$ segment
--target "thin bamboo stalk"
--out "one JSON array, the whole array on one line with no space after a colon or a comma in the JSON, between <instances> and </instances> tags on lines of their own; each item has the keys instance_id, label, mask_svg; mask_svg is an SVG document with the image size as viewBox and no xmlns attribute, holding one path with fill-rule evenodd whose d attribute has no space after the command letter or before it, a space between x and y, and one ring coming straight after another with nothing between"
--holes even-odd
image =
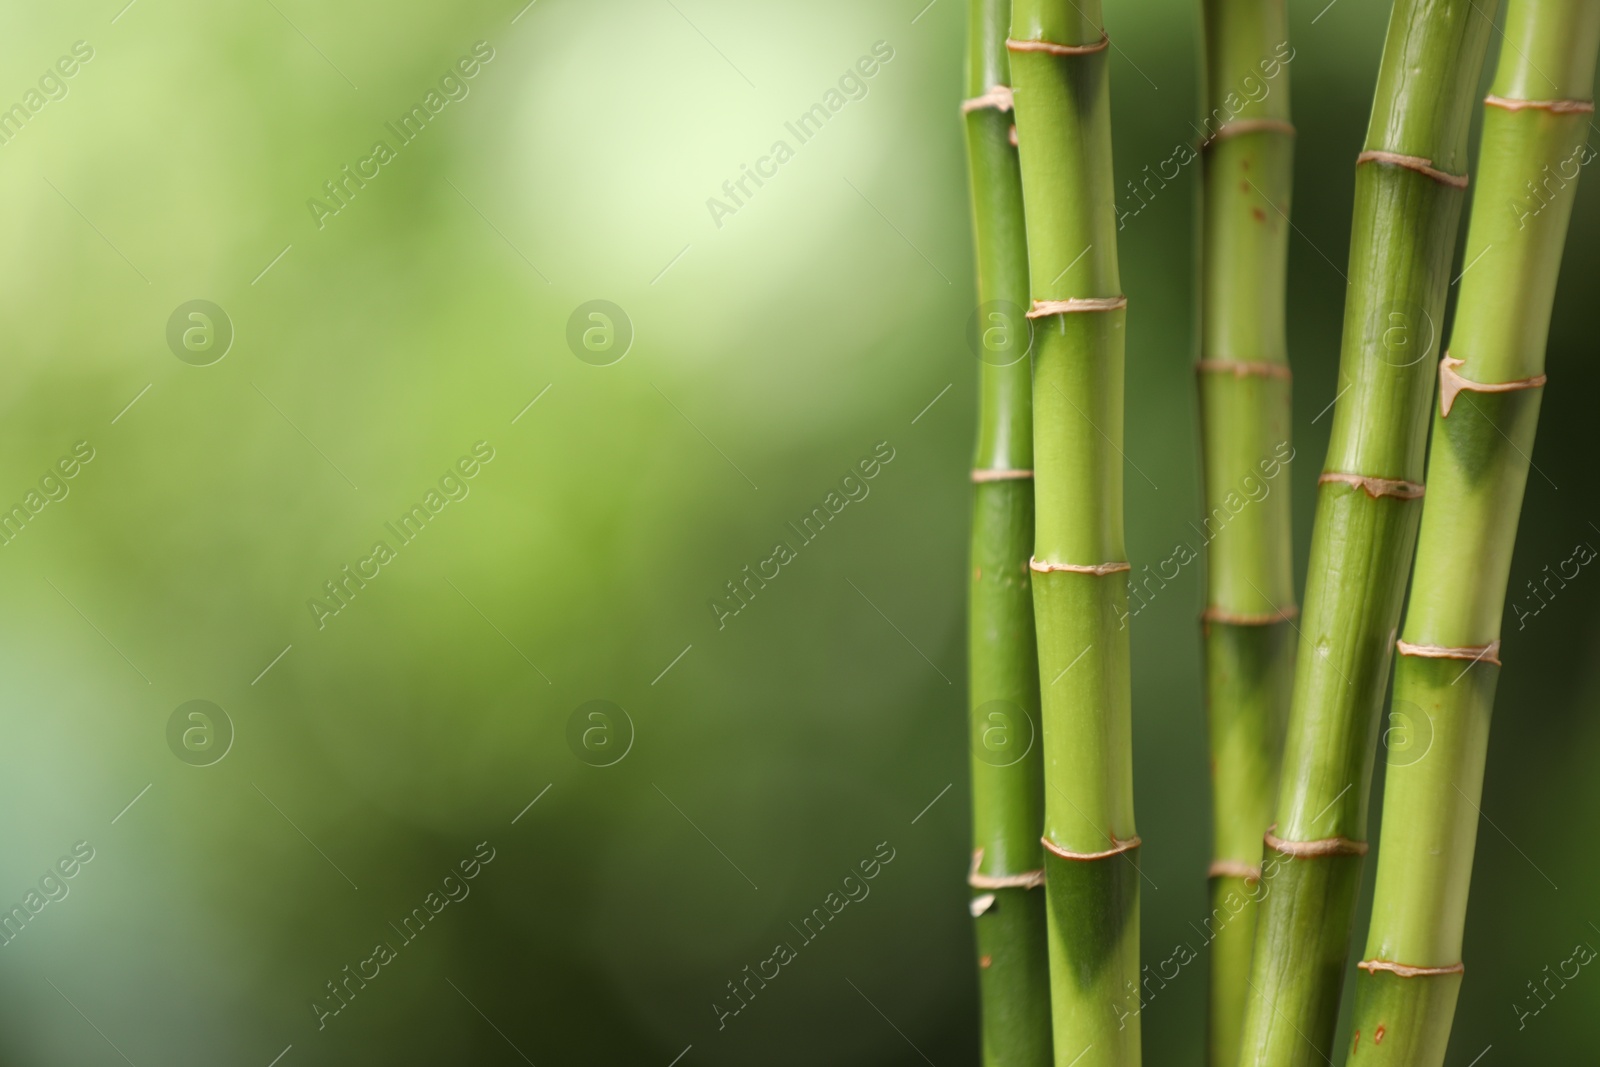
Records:
<instances>
[{"instance_id":1,"label":"thin bamboo stalk","mask_svg":"<svg viewBox=\"0 0 1600 1067\"><path fill-rule=\"evenodd\" d=\"M1502 53L1486 105L1459 309L1441 372L1440 400L1432 420L1428 488L1394 688L1381 840L1373 913L1356 989L1355 1032L1347 1063L1436 1067L1443 1063L1462 974L1461 949L1493 700L1499 673L1500 630L1512 553L1540 406L1550 314L1580 167L1591 156L1586 146L1600 33L1600 4L1593 0L1508 0Z\"/></svg>"},{"instance_id":2,"label":"thin bamboo stalk","mask_svg":"<svg viewBox=\"0 0 1600 1067\"><path fill-rule=\"evenodd\" d=\"M1040 666L1045 767L1045 859L1054 1050L1060 1067L1134 1067L1140 1059L1137 836L1133 813L1127 571L1123 532L1123 421L1125 305L1117 269L1107 46L1099 0L1014 0L1010 48L1023 184L1034 323L1035 526L1033 583Z\"/></svg>"},{"instance_id":3,"label":"thin bamboo stalk","mask_svg":"<svg viewBox=\"0 0 1600 1067\"><path fill-rule=\"evenodd\" d=\"M1294 130L1290 122L1287 63L1291 58L1285 0L1203 0L1200 361L1198 365L1204 481L1207 598L1203 626L1213 801L1213 861L1210 872L1210 979L1207 1024L1207 1064L1234 1067L1238 1057L1256 917L1262 836L1271 821L1282 726L1287 713L1293 669L1293 583L1287 463L1291 417L1284 306Z\"/></svg>"},{"instance_id":4,"label":"thin bamboo stalk","mask_svg":"<svg viewBox=\"0 0 1600 1067\"><path fill-rule=\"evenodd\" d=\"M1274 832L1267 836L1267 857L1281 866L1259 912L1240 1060L1245 1067L1308 1067L1328 1060L1361 871L1376 728L1419 519L1427 425L1449 270L1464 196L1467 131L1495 7L1494 0L1398 0L1393 6L1364 150L1359 154L1339 383L1327 460L1321 476Z\"/></svg>"},{"instance_id":5,"label":"thin bamboo stalk","mask_svg":"<svg viewBox=\"0 0 1600 1067\"><path fill-rule=\"evenodd\" d=\"M1033 530L1031 371L1027 340L1028 275L1019 166L1010 138L1011 107L1006 39L1011 0L971 0L965 114L978 275L977 349L980 360L980 411L975 460L969 603L969 695L972 733L973 863L969 878L978 954L983 1060L986 1067L1045 1067L1051 1056L1045 904L1042 882L1043 756L1038 736L1038 673L1028 561Z\"/></svg>"}]
</instances>

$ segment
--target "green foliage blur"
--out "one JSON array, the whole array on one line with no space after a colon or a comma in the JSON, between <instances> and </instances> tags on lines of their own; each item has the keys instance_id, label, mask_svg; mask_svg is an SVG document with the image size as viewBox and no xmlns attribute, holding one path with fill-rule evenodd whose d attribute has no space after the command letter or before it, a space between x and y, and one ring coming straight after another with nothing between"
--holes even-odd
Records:
<instances>
[{"instance_id":1,"label":"green foliage blur","mask_svg":"<svg viewBox=\"0 0 1600 1067\"><path fill-rule=\"evenodd\" d=\"M756 5L707 0L311 4L305 0L69 0L0 11L0 119L0 507L25 512L0 549L0 906L28 914L0 949L0 1064L454 1064L955 1064L976 1062L976 988L968 900L963 597L976 362L963 339L974 291L959 103L966 14L958 0ZM1533 617L1509 620L1451 1064L1587 1061L1600 980L1586 972L1532 1009L1530 989L1580 942L1600 943L1596 696L1598 575L1586 569ZM1191 218L1198 169L1129 190L1194 136L1196 3L1108 4L1128 324L1128 533L1136 568L1198 535ZM1290 323L1299 460L1292 473L1301 568L1335 380L1353 173L1381 47L1387 4L1295 5L1290 76L1298 126ZM1147 960L1203 939L1208 809L1195 564L1134 620L1136 756ZM1592 443L1600 187L1584 176L1551 337L1551 378L1511 585L1514 597L1600 533ZM1143 1014L1148 1063L1199 1064L1205 967L1195 963L1160 989ZM594 299L622 307L633 335L621 361L581 360L567 340L574 310ZM809 544L790 531L877 450L893 454ZM885 850L894 856L809 942L794 926ZM195 299L220 306L234 334L221 360L203 358L220 320L168 319ZM786 128L833 89L845 104L803 142ZM782 941L798 951L765 986L751 981ZM170 721L194 699L221 707L219 719ZM232 740L215 763L194 758L231 724ZM419 505L421 534L390 533Z\"/></svg>"}]
</instances>

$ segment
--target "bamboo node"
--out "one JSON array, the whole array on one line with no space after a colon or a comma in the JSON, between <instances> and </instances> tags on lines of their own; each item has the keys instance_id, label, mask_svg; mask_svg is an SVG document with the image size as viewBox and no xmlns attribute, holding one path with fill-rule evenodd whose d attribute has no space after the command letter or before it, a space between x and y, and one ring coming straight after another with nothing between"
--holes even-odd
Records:
<instances>
[{"instance_id":1,"label":"bamboo node","mask_svg":"<svg viewBox=\"0 0 1600 1067\"><path fill-rule=\"evenodd\" d=\"M1340 472L1323 472L1319 478L1319 484L1332 483L1346 484L1361 489L1371 498L1392 497L1408 500L1419 499L1424 495L1424 485L1402 480L1380 478Z\"/></svg>"},{"instance_id":2,"label":"bamboo node","mask_svg":"<svg viewBox=\"0 0 1600 1067\"><path fill-rule=\"evenodd\" d=\"M1113 573L1131 571L1130 562L1112 562L1089 565L1042 561L1030 557L1029 569L1039 573L1060 572L1082 573L1101 576Z\"/></svg>"},{"instance_id":3,"label":"bamboo node","mask_svg":"<svg viewBox=\"0 0 1600 1067\"><path fill-rule=\"evenodd\" d=\"M963 101L959 108L963 115L979 110L991 108L1004 112L1014 110L1014 96L1011 87L999 84L991 85L983 95Z\"/></svg>"},{"instance_id":4,"label":"bamboo node","mask_svg":"<svg viewBox=\"0 0 1600 1067\"><path fill-rule=\"evenodd\" d=\"M1288 365L1283 363L1213 359L1203 359L1195 363L1198 373L1215 372L1231 373L1237 378L1252 376L1279 378L1287 380L1292 379L1292 373Z\"/></svg>"},{"instance_id":5,"label":"bamboo node","mask_svg":"<svg viewBox=\"0 0 1600 1067\"><path fill-rule=\"evenodd\" d=\"M1456 368L1464 365L1465 361L1451 357L1447 351L1442 358L1439 371L1440 411L1441 417L1448 417L1458 394L1463 390L1486 393L1503 393L1543 387L1547 382L1547 376L1543 374L1503 383L1481 383L1467 379L1460 375Z\"/></svg>"},{"instance_id":6,"label":"bamboo node","mask_svg":"<svg viewBox=\"0 0 1600 1067\"><path fill-rule=\"evenodd\" d=\"M1498 657L1501 641L1497 639L1486 645L1455 647L1419 644L1413 644L1403 640L1396 641L1396 648L1403 655L1420 657L1478 661L1482 660L1497 666L1502 665Z\"/></svg>"},{"instance_id":7,"label":"bamboo node","mask_svg":"<svg viewBox=\"0 0 1600 1067\"><path fill-rule=\"evenodd\" d=\"M970 887L977 889L994 890L1013 888L1031 889L1044 885L1045 871L1041 869L1010 875L986 875L978 873L984 851L981 847L974 851L967 881Z\"/></svg>"},{"instance_id":8,"label":"bamboo node","mask_svg":"<svg viewBox=\"0 0 1600 1067\"><path fill-rule=\"evenodd\" d=\"M1233 614L1214 607L1207 607L1202 613L1201 618L1203 623L1218 623L1226 625L1249 626L1264 626L1292 620L1300 614L1299 606L1292 604L1269 613L1255 614Z\"/></svg>"},{"instance_id":9,"label":"bamboo node","mask_svg":"<svg viewBox=\"0 0 1600 1067\"><path fill-rule=\"evenodd\" d=\"M1466 188L1469 182L1468 176L1451 174L1436 168L1430 159L1380 150L1368 150L1358 154L1357 165L1372 162L1391 164L1421 173L1442 184L1456 188Z\"/></svg>"},{"instance_id":10,"label":"bamboo node","mask_svg":"<svg viewBox=\"0 0 1600 1067\"><path fill-rule=\"evenodd\" d=\"M1119 840L1113 835L1109 835L1113 844L1112 848L1094 853L1082 853L1069 850L1053 842L1047 837L1041 838L1041 842L1048 851L1060 858L1077 861L1093 861L1111 857L1140 847L1143 841L1136 835L1126 840Z\"/></svg>"},{"instance_id":11,"label":"bamboo node","mask_svg":"<svg viewBox=\"0 0 1600 1067\"><path fill-rule=\"evenodd\" d=\"M1240 877L1252 882L1259 882L1263 873L1260 865L1252 865L1242 861L1227 859L1216 859L1210 865L1208 871L1208 878L1225 877Z\"/></svg>"},{"instance_id":12,"label":"bamboo node","mask_svg":"<svg viewBox=\"0 0 1600 1067\"><path fill-rule=\"evenodd\" d=\"M1282 854L1297 858L1311 858L1341 855L1365 855L1370 847L1367 842L1353 840L1342 836L1306 841L1290 841L1279 838L1269 829L1263 837L1267 845Z\"/></svg>"},{"instance_id":13,"label":"bamboo node","mask_svg":"<svg viewBox=\"0 0 1600 1067\"><path fill-rule=\"evenodd\" d=\"M1442 967L1416 966L1378 959L1358 962L1358 968L1371 973L1382 971L1393 973L1402 978L1451 975L1464 973L1464 963L1458 963Z\"/></svg>"},{"instance_id":14,"label":"bamboo node","mask_svg":"<svg viewBox=\"0 0 1600 1067\"><path fill-rule=\"evenodd\" d=\"M1593 113L1595 109L1594 101L1571 99L1545 100L1513 99L1490 94L1484 100L1485 105L1512 111L1531 109L1549 111L1555 113Z\"/></svg>"},{"instance_id":15,"label":"bamboo node","mask_svg":"<svg viewBox=\"0 0 1600 1067\"><path fill-rule=\"evenodd\" d=\"M1034 476L1032 469L974 469L971 473L971 480L975 483L982 483L1008 480L1025 479L1030 479Z\"/></svg>"},{"instance_id":16,"label":"bamboo node","mask_svg":"<svg viewBox=\"0 0 1600 1067\"><path fill-rule=\"evenodd\" d=\"M1200 147L1203 151L1220 140L1260 132L1273 132L1282 133L1290 137L1296 136L1296 128L1292 123L1285 120L1268 118L1249 118L1227 121L1208 137L1201 140Z\"/></svg>"},{"instance_id":17,"label":"bamboo node","mask_svg":"<svg viewBox=\"0 0 1600 1067\"><path fill-rule=\"evenodd\" d=\"M1127 305L1127 298L1124 294L1114 297L1071 298L1066 300L1034 300L1030 309L1026 314L1025 318L1034 319L1059 314L1110 311L1124 309Z\"/></svg>"},{"instance_id":18,"label":"bamboo node","mask_svg":"<svg viewBox=\"0 0 1600 1067\"><path fill-rule=\"evenodd\" d=\"M1006 46L1010 52L1040 52L1052 55L1065 56L1087 55L1103 51L1109 47L1109 37L1103 29L1100 39L1096 42L1084 45L1066 45L1040 40L1027 40L1007 39Z\"/></svg>"}]
</instances>

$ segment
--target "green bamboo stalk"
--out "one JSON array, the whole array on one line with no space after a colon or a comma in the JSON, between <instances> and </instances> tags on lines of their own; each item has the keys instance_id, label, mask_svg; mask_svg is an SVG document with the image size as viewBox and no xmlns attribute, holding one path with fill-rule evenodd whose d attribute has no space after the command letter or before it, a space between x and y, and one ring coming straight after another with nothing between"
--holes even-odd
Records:
<instances>
[{"instance_id":1,"label":"green bamboo stalk","mask_svg":"<svg viewBox=\"0 0 1600 1067\"><path fill-rule=\"evenodd\" d=\"M1339 382L1327 461L1321 476L1274 833L1267 836L1267 856L1280 867L1259 911L1240 1061L1244 1067L1298 1067L1324 1063L1330 1054L1361 869L1376 730L1419 518L1427 424L1449 271L1463 201L1468 124L1495 8L1495 0L1395 0L1366 140L1358 162Z\"/></svg>"},{"instance_id":2,"label":"green bamboo stalk","mask_svg":"<svg viewBox=\"0 0 1600 1067\"><path fill-rule=\"evenodd\" d=\"M1140 1059L1137 836L1133 812L1127 570L1123 531L1123 422L1125 301L1118 276L1107 53L1099 0L1013 0L1011 51L1034 317L1035 535L1032 569L1039 656L1045 768L1045 861L1054 1050L1060 1067L1134 1067Z\"/></svg>"},{"instance_id":3,"label":"green bamboo stalk","mask_svg":"<svg viewBox=\"0 0 1600 1067\"><path fill-rule=\"evenodd\" d=\"M1206 931L1211 950L1206 1062L1213 1067L1234 1067L1238 1057L1255 929L1262 836L1271 821L1282 724L1287 712L1293 668L1293 586L1287 459L1292 456L1290 394L1284 311L1294 128L1290 123L1287 63L1291 60L1285 0L1203 0L1200 361L1198 365L1204 481L1207 598L1203 624L1213 799L1213 861L1209 872L1212 909Z\"/></svg>"},{"instance_id":4,"label":"green bamboo stalk","mask_svg":"<svg viewBox=\"0 0 1600 1067\"><path fill-rule=\"evenodd\" d=\"M1502 53L1486 105L1463 280L1451 348L1440 365L1440 401L1433 416L1427 495L1395 680L1374 909L1356 990L1355 1031L1347 1063L1435 1067L1443 1063L1462 975L1461 949L1493 699L1499 673L1500 628L1515 536L1535 438L1551 309L1580 167L1592 156L1586 145L1600 32L1600 4L1593 0L1508 0Z\"/></svg>"},{"instance_id":5,"label":"green bamboo stalk","mask_svg":"<svg viewBox=\"0 0 1600 1067\"><path fill-rule=\"evenodd\" d=\"M1042 882L1043 756L1038 734L1039 698L1029 561L1033 524L1031 372L1027 322L1028 275L1019 166L1011 132L1008 57L1005 44L1011 0L972 0L969 6L968 100L963 104L971 184L979 298L974 337L980 361L980 413L975 457L968 643L974 855L970 878L978 957L984 1067L1046 1067L1051 1056L1045 904Z\"/></svg>"}]
</instances>

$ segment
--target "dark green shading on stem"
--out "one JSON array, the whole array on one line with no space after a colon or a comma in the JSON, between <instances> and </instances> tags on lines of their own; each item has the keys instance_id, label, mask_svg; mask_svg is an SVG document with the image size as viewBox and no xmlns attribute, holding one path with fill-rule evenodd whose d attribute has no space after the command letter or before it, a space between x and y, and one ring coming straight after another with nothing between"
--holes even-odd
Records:
<instances>
[{"instance_id":1,"label":"dark green shading on stem","mask_svg":"<svg viewBox=\"0 0 1600 1067\"><path fill-rule=\"evenodd\" d=\"M1268 850L1295 857L1290 873L1260 907L1239 1063L1248 1067L1309 1067L1329 1061L1365 841L1369 790L1377 726L1420 511L1426 434L1449 272L1465 190L1467 130L1495 7L1493 0L1397 0L1392 10L1367 137L1358 161L1339 381L1327 460L1320 481L1279 792L1276 835Z\"/></svg>"},{"instance_id":2,"label":"dark green shading on stem","mask_svg":"<svg viewBox=\"0 0 1600 1067\"><path fill-rule=\"evenodd\" d=\"M1044 1067L1051 1057L1045 895L1042 886L1042 744L1039 734L1038 673L1028 561L1033 534L1031 370L1026 342L1028 279L1019 166L1010 135L1008 59L1004 43L1009 20L1009 0L971 0L965 112L978 273L977 345L980 358L980 419L976 449L969 599L969 657L974 864L971 876L979 967L984 1067Z\"/></svg>"},{"instance_id":3,"label":"dark green shading on stem","mask_svg":"<svg viewBox=\"0 0 1600 1067\"><path fill-rule=\"evenodd\" d=\"M1033 586L1038 639L1045 767L1045 831L1054 1059L1060 1067L1134 1067L1140 1059L1137 836L1133 816L1127 566L1123 534L1123 417L1125 308L1118 273L1113 189L1107 41L1097 0L1014 0L1010 50L1016 102L1034 319L1035 525Z\"/></svg>"},{"instance_id":4,"label":"dark green shading on stem","mask_svg":"<svg viewBox=\"0 0 1600 1067\"><path fill-rule=\"evenodd\" d=\"M1292 682L1294 600L1287 459L1293 455L1284 309L1294 129L1289 123L1288 64L1292 59L1284 0L1203 0L1202 144L1199 377L1205 512L1200 528L1207 552L1207 599L1203 625L1213 807L1212 919L1206 1062L1212 1067L1233 1067L1238 1057L1257 907L1250 889L1260 878L1261 838L1271 821L1281 734Z\"/></svg>"},{"instance_id":5,"label":"dark green shading on stem","mask_svg":"<svg viewBox=\"0 0 1600 1067\"><path fill-rule=\"evenodd\" d=\"M1498 648L1513 546L1534 443L1551 309L1580 167L1593 157L1586 146L1600 28L1600 4L1592 0L1509 0L1504 31L1506 38L1485 111L1460 300L1433 418L1425 504L1386 740L1388 768L1373 914L1358 986L1350 1063L1436 1067L1443 1063L1460 983L1462 941L1494 694L1499 673Z\"/></svg>"}]
</instances>

